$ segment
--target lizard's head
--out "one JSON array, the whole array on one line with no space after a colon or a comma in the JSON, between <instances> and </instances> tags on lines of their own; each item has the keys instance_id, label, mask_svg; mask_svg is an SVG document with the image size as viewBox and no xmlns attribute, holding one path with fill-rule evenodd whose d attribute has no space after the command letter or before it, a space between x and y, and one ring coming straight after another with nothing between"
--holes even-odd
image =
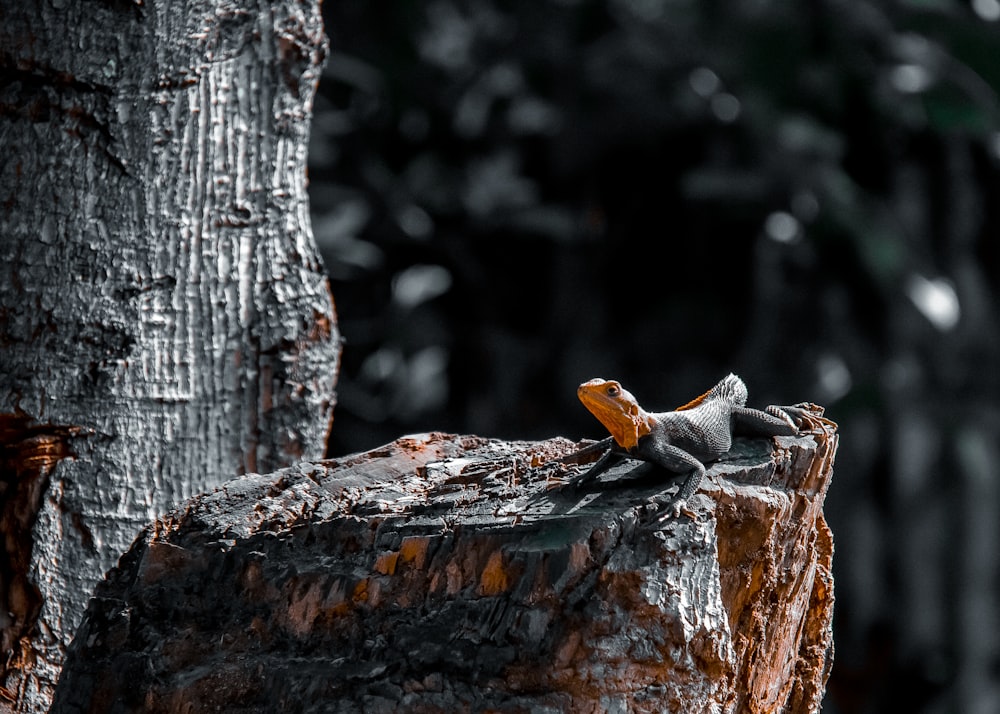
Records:
<instances>
[{"instance_id":1,"label":"lizard's head","mask_svg":"<svg viewBox=\"0 0 1000 714\"><path fill-rule=\"evenodd\" d=\"M629 449L635 446L640 438L650 432L648 415L642 410L632 394L622 388L619 382L601 379L593 379L580 385L577 391L578 397L584 405L610 432L619 446Z\"/></svg>"}]
</instances>

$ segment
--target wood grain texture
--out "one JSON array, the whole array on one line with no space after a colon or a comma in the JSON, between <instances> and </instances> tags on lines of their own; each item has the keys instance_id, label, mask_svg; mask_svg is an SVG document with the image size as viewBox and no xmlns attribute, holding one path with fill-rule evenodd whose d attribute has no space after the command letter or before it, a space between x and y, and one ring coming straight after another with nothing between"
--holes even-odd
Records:
<instances>
[{"instance_id":1,"label":"wood grain texture","mask_svg":"<svg viewBox=\"0 0 1000 714\"><path fill-rule=\"evenodd\" d=\"M64 654L93 587L145 524L166 509L241 473L272 470L323 453L335 398L339 337L325 272L312 241L306 190L305 162L313 93L326 47L317 2L231 2L227 0L0 2L0 218L0 415L15 425L14 437L36 430L73 435L64 454L32 477L40 489L8 488L0 496L0 517L23 524L0 566L0 583L9 606L14 586L32 595L11 614L0 615L0 634L10 649L0 665L0 701L18 711L46 711ZM17 442L0 445L17 454Z\"/></svg>"},{"instance_id":2,"label":"wood grain texture","mask_svg":"<svg viewBox=\"0 0 1000 714\"><path fill-rule=\"evenodd\" d=\"M710 468L702 492L690 501L695 514L656 523L644 501L677 483L663 472L627 464L612 470L594 489L580 493L550 486L581 467L552 462L577 447L561 437L543 442L507 442L442 434L408 436L376 450L332 462L304 463L273 474L241 477L149 526L98 590L71 650L52 712L179 712L197 702L197 709L237 712L661 712L817 712L832 659L832 541L821 512L838 438L828 421L810 434L766 440L738 440L733 452Z\"/></svg>"}]
</instances>

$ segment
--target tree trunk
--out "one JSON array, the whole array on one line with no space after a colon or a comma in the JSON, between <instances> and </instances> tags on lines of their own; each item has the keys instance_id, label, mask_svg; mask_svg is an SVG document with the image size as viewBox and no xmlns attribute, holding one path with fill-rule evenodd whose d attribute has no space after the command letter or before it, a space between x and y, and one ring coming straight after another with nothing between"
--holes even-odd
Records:
<instances>
[{"instance_id":1,"label":"tree trunk","mask_svg":"<svg viewBox=\"0 0 1000 714\"><path fill-rule=\"evenodd\" d=\"M0 560L0 637L7 658L0 665L0 702L19 712L47 710L66 650L94 585L148 521L174 505L241 472L270 470L322 454L334 403L339 341L327 280L312 239L305 186L305 162L311 104L325 45L317 2L265 2L118 0L105 2L0 0L0 391L0 524L6 537Z\"/></svg>"},{"instance_id":2,"label":"tree trunk","mask_svg":"<svg viewBox=\"0 0 1000 714\"><path fill-rule=\"evenodd\" d=\"M512 443L438 434L407 437L369 453L232 481L213 494L198 497L146 529L98 590L68 657L52 712L113 712L631 712L802 713L818 711L832 660L832 539L821 512L837 442L833 424L817 416L812 434L738 442L726 460L712 466L689 514L657 523L645 499L672 486L661 470L634 479L626 463L585 493L549 488L568 468L552 460L575 449L567 439Z\"/></svg>"}]
</instances>

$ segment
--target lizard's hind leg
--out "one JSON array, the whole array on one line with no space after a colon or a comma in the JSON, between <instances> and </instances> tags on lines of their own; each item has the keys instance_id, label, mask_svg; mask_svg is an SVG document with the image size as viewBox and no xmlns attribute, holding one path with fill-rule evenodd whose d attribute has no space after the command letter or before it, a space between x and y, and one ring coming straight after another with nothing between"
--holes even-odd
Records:
<instances>
[{"instance_id":1,"label":"lizard's hind leg","mask_svg":"<svg viewBox=\"0 0 1000 714\"><path fill-rule=\"evenodd\" d=\"M797 435L799 430L792 416L781 408L773 405L767 407L764 411L747 407L738 407L733 409L732 416L736 433L748 436L778 436Z\"/></svg>"}]
</instances>

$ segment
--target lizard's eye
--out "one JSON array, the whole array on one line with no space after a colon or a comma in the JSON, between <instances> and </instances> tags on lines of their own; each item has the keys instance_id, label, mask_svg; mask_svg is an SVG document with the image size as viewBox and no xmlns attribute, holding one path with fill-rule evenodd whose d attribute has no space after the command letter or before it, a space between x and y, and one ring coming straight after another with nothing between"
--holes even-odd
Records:
<instances>
[{"instance_id":1,"label":"lizard's eye","mask_svg":"<svg viewBox=\"0 0 1000 714\"><path fill-rule=\"evenodd\" d=\"M613 385L609 385L606 389L606 394L611 397L615 397L619 396L620 392L619 388Z\"/></svg>"}]
</instances>

